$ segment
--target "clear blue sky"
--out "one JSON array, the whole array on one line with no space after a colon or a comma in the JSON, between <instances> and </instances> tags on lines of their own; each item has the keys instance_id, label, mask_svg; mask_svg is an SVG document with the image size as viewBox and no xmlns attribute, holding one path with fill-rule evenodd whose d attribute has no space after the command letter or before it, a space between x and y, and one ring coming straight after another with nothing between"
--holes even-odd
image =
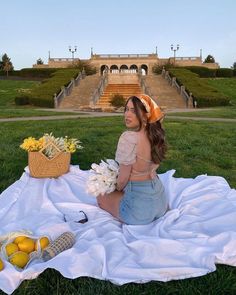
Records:
<instances>
[{"instance_id":1,"label":"clear blue sky","mask_svg":"<svg viewBox=\"0 0 236 295\"><path fill-rule=\"evenodd\" d=\"M7 53L16 69L31 67L39 57L47 64L49 50L52 57L71 57L68 46L78 45L78 51L74 56L84 59L90 57L90 48L93 47L94 53L100 54L110 53L114 54L129 53L154 53L157 45L159 58L174 56L169 47L172 43L181 46L176 56L199 56L202 49L204 59L208 54L213 55L221 67L230 67L236 60L236 0L230 0L125 0L19 0L3 0L0 6L1 15L0 30L0 55Z\"/></svg>"}]
</instances>

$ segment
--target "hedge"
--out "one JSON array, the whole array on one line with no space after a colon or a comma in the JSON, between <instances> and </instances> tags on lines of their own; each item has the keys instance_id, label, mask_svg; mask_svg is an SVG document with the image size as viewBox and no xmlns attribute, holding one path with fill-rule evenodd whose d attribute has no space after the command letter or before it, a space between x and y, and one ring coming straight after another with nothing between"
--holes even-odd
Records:
<instances>
[{"instance_id":1,"label":"hedge","mask_svg":"<svg viewBox=\"0 0 236 295\"><path fill-rule=\"evenodd\" d=\"M186 90L188 94L192 93L193 99L197 102L197 106L200 107L207 107L218 106L229 105L230 101L228 97L222 94L216 89L208 84L205 80L200 78L198 74L194 73L189 70L185 69L177 69L173 69L173 68L169 70L169 72L172 77L175 76L176 80L179 85L184 85Z\"/></svg>"},{"instance_id":2,"label":"hedge","mask_svg":"<svg viewBox=\"0 0 236 295\"><path fill-rule=\"evenodd\" d=\"M190 71L199 75L199 77L204 78L212 78L216 77L216 70L218 69L210 69L205 67L197 66L188 66L183 68L187 69L190 70Z\"/></svg>"},{"instance_id":3,"label":"hedge","mask_svg":"<svg viewBox=\"0 0 236 295\"><path fill-rule=\"evenodd\" d=\"M14 71L9 71L8 74L8 76L19 76L20 70L12 70ZM0 70L0 76L7 76L6 71Z\"/></svg>"},{"instance_id":4,"label":"hedge","mask_svg":"<svg viewBox=\"0 0 236 295\"><path fill-rule=\"evenodd\" d=\"M44 78L48 78L59 69L57 68L25 68L20 70L19 76L24 77L33 77Z\"/></svg>"},{"instance_id":5,"label":"hedge","mask_svg":"<svg viewBox=\"0 0 236 295\"><path fill-rule=\"evenodd\" d=\"M32 105L44 107L48 107L53 108L54 106L54 94L56 94L60 93L61 89L62 86L66 86L70 83L71 79L76 77L78 75L79 71L76 69L60 69L51 73L51 77L43 81L39 86L32 89L30 93L20 95L20 96L15 97L15 103L18 104L26 104L28 103Z\"/></svg>"},{"instance_id":6,"label":"hedge","mask_svg":"<svg viewBox=\"0 0 236 295\"><path fill-rule=\"evenodd\" d=\"M217 68L216 75L218 77L226 77L230 78L233 77L233 69L227 68L219 68L218 70Z\"/></svg>"}]
</instances>

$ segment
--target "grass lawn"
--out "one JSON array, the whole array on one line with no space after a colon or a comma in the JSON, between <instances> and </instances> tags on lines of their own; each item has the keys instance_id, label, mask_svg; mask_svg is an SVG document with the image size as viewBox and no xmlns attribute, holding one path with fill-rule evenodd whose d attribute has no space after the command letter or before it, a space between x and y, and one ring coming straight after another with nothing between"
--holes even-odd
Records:
<instances>
[{"instance_id":1,"label":"grass lawn","mask_svg":"<svg viewBox=\"0 0 236 295\"><path fill-rule=\"evenodd\" d=\"M114 158L115 149L119 135L124 129L122 117L111 117L109 118L83 118L74 120L29 122L8 122L0 124L0 167L1 171L0 186L0 192L6 188L20 177L27 162L27 154L18 147L24 138L30 136L38 137L47 132L52 132L57 136L79 137L85 148L72 156L72 163L80 165L81 169L89 169L91 164L105 158ZM167 158L162 164L158 172L162 173L172 169L176 169L175 177L195 177L201 174L216 175L223 176L232 187L236 187L236 129L233 123L177 121L166 119L164 123L169 148ZM123 286L116 286L109 282L84 277L73 280L64 278L57 271L49 269L42 273L36 280L24 281L14 294L82 294L110 294L179 294L183 295L196 294L236 294L236 267L218 265L215 272L202 277L168 282L152 282L144 284L127 284Z\"/></svg>"},{"instance_id":2,"label":"grass lawn","mask_svg":"<svg viewBox=\"0 0 236 295\"><path fill-rule=\"evenodd\" d=\"M217 79L209 78L207 79L209 84L210 85L214 87L219 91L230 97L232 103L236 108L236 77L232 78L215 78Z\"/></svg>"},{"instance_id":3,"label":"grass lawn","mask_svg":"<svg viewBox=\"0 0 236 295\"><path fill-rule=\"evenodd\" d=\"M194 117L213 118L221 118L232 119L236 119L236 106L227 106L225 107L218 107L210 109L205 110L201 110L190 112L192 111L186 112L175 112L167 113L168 116L172 116L189 117Z\"/></svg>"},{"instance_id":4,"label":"grass lawn","mask_svg":"<svg viewBox=\"0 0 236 295\"><path fill-rule=\"evenodd\" d=\"M39 110L32 106L27 105L23 106L17 106L14 102L14 98L21 93L30 91L33 87L37 87L40 82L34 81L25 81L5 80L0 80L0 118L24 117L39 116L44 116L63 115L74 114L71 112L59 112L61 113L55 112Z\"/></svg>"},{"instance_id":5,"label":"grass lawn","mask_svg":"<svg viewBox=\"0 0 236 295\"><path fill-rule=\"evenodd\" d=\"M0 108L13 108L17 107L15 104L14 99L16 96L22 93L26 93L30 91L33 88L40 84L40 82L36 81L8 80L0 80Z\"/></svg>"},{"instance_id":6,"label":"grass lawn","mask_svg":"<svg viewBox=\"0 0 236 295\"><path fill-rule=\"evenodd\" d=\"M18 109L20 108L14 109L1 109L0 107L0 118L17 118L22 117L47 116L51 116L70 115L80 115L83 113L75 112L77 113L71 112L61 112L51 111L47 111L36 109L28 109L30 108L22 109Z\"/></svg>"}]
</instances>

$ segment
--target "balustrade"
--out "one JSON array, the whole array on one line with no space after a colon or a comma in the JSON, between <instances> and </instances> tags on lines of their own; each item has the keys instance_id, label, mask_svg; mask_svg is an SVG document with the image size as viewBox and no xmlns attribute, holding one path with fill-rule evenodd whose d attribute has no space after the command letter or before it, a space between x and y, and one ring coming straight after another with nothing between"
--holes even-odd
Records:
<instances>
[{"instance_id":1,"label":"balustrade","mask_svg":"<svg viewBox=\"0 0 236 295\"><path fill-rule=\"evenodd\" d=\"M54 94L54 107L57 108L58 108L61 102L64 98L65 96L69 96L71 93L74 87L79 85L80 80L84 78L85 77L85 73L79 73L75 79L71 79L71 81L67 87L63 86L62 85L61 90L58 94Z\"/></svg>"},{"instance_id":2,"label":"balustrade","mask_svg":"<svg viewBox=\"0 0 236 295\"><path fill-rule=\"evenodd\" d=\"M189 95L188 93L185 89L185 86L183 85L180 86L177 82L176 79L176 77L172 77L170 76L168 71L166 71L163 67L162 74L163 78L165 78L171 86L176 88L178 92L183 98L185 101L186 107L189 107L191 103L193 107L197 107L197 103L194 99L191 92Z\"/></svg>"}]
</instances>

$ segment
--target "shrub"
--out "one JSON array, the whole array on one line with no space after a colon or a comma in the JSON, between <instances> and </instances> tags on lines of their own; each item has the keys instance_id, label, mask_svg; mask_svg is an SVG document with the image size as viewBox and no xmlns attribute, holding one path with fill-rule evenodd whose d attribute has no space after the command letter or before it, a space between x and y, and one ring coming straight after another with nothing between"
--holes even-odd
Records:
<instances>
[{"instance_id":1,"label":"shrub","mask_svg":"<svg viewBox=\"0 0 236 295\"><path fill-rule=\"evenodd\" d=\"M20 96L15 97L15 104L18 105L25 105L29 104L29 98L26 94L25 96L22 95Z\"/></svg>"},{"instance_id":2,"label":"shrub","mask_svg":"<svg viewBox=\"0 0 236 295\"><path fill-rule=\"evenodd\" d=\"M36 68L23 68L25 69L21 69L19 75L22 77L26 77L33 78L31 77L44 78L48 78L54 73L61 69L55 68L40 68L42 69Z\"/></svg>"},{"instance_id":3,"label":"shrub","mask_svg":"<svg viewBox=\"0 0 236 295\"><path fill-rule=\"evenodd\" d=\"M119 107L117 108L125 106L125 99L123 95L118 93L114 94L113 93L111 100L111 102L110 102L112 106L117 107Z\"/></svg>"},{"instance_id":4,"label":"shrub","mask_svg":"<svg viewBox=\"0 0 236 295\"><path fill-rule=\"evenodd\" d=\"M229 68L219 68L218 70L217 68L216 75L218 77L226 77L230 78L233 77L233 70Z\"/></svg>"},{"instance_id":5,"label":"shrub","mask_svg":"<svg viewBox=\"0 0 236 295\"><path fill-rule=\"evenodd\" d=\"M166 63L161 65L157 64L154 64L153 68L152 66L152 71L153 73L158 75L162 73L162 71L164 66L165 70L168 70L169 68L173 68L173 64L169 62Z\"/></svg>"},{"instance_id":6,"label":"shrub","mask_svg":"<svg viewBox=\"0 0 236 295\"><path fill-rule=\"evenodd\" d=\"M93 67L89 61L82 60L78 60L80 61L75 62L71 65L68 66L68 68L72 68L77 69L81 72L84 70L86 75L91 75L96 74L97 71L95 67Z\"/></svg>"},{"instance_id":7,"label":"shrub","mask_svg":"<svg viewBox=\"0 0 236 295\"><path fill-rule=\"evenodd\" d=\"M20 74L20 70L13 70L8 72L8 76L19 76ZM6 72L2 70L0 72L0 76L6 76Z\"/></svg>"},{"instance_id":8,"label":"shrub","mask_svg":"<svg viewBox=\"0 0 236 295\"><path fill-rule=\"evenodd\" d=\"M212 78L216 77L216 70L218 69L210 69L205 67L197 66L188 66L184 68L187 69L194 73L198 74L201 78Z\"/></svg>"}]
</instances>

